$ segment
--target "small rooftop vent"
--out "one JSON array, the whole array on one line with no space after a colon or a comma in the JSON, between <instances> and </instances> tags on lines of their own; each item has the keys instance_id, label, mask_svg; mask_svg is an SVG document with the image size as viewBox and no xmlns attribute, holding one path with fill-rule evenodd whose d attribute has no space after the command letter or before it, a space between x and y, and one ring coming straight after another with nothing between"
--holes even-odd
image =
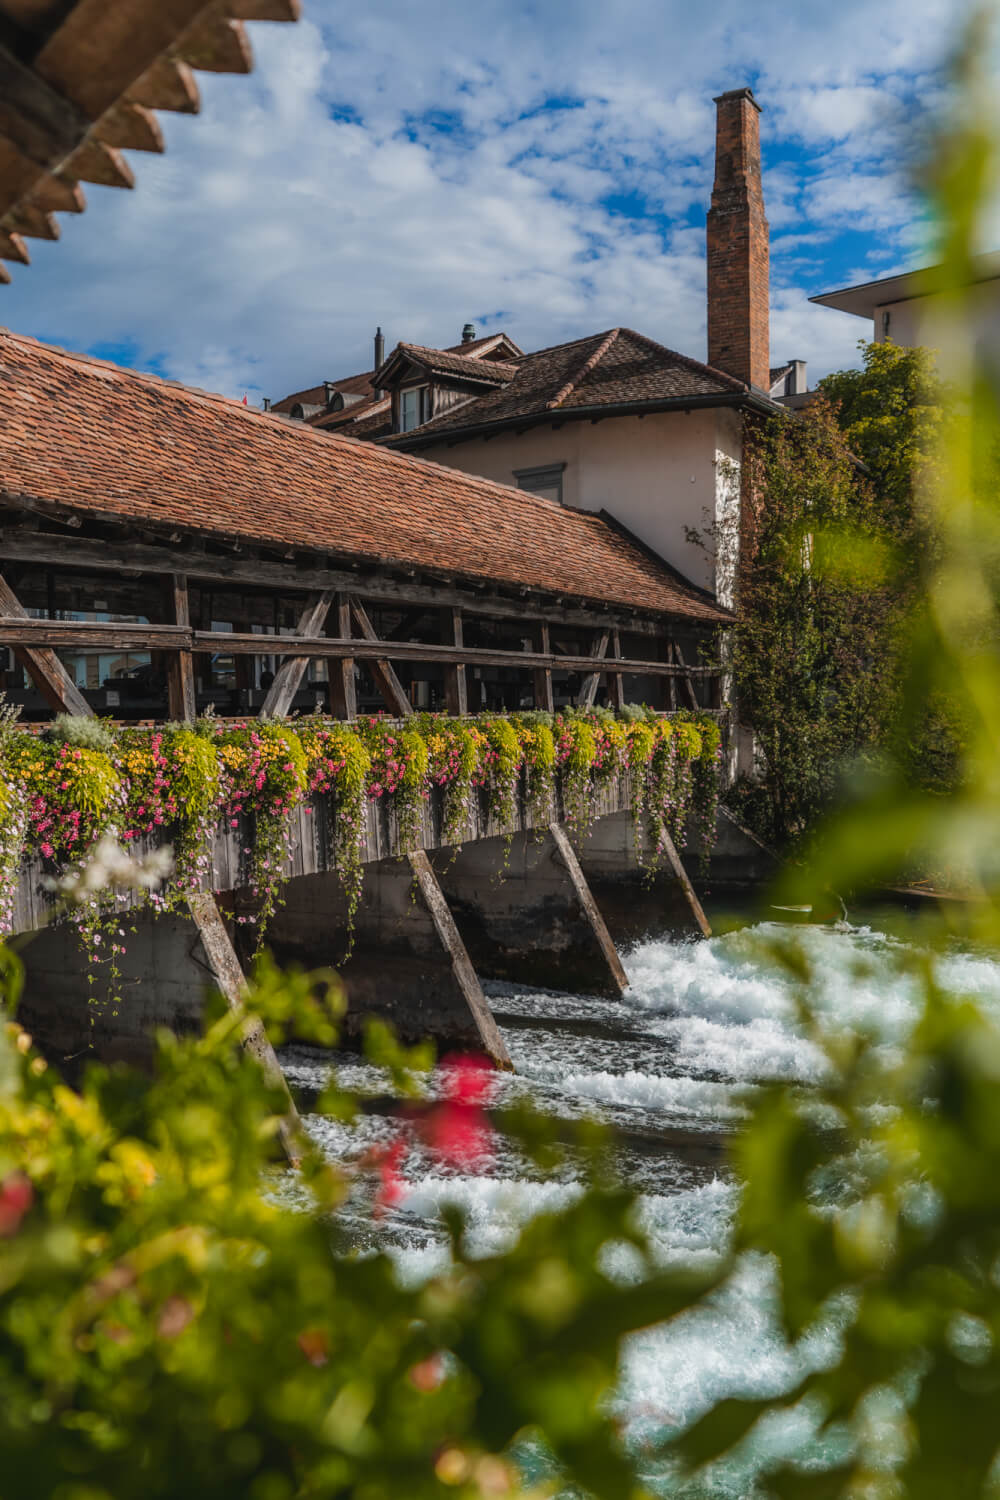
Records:
<instances>
[{"instance_id":1,"label":"small rooftop vent","mask_svg":"<svg viewBox=\"0 0 1000 1500\"><path fill-rule=\"evenodd\" d=\"M463 328L462 335L462 343L467 344L476 340L476 332L475 325L471 323L466 323Z\"/></svg>"}]
</instances>

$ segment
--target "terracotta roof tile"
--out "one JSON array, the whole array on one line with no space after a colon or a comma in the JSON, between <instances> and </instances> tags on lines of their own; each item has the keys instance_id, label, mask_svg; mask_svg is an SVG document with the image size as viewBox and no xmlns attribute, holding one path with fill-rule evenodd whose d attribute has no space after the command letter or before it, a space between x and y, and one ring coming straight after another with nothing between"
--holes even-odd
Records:
<instances>
[{"instance_id":1,"label":"terracotta roof tile","mask_svg":"<svg viewBox=\"0 0 1000 1500\"><path fill-rule=\"evenodd\" d=\"M503 385L513 378L517 372L518 366L513 363L487 360L473 356L401 342L393 353L401 351L419 361L431 372L439 372L460 376L497 385Z\"/></svg>"},{"instance_id":2,"label":"terracotta roof tile","mask_svg":"<svg viewBox=\"0 0 1000 1500\"><path fill-rule=\"evenodd\" d=\"M230 400L55 348L0 329L0 491L138 523L166 525L480 579L708 621L729 618L716 603L597 515L567 510L543 498L293 422L281 421Z\"/></svg>"},{"instance_id":3,"label":"terracotta roof tile","mask_svg":"<svg viewBox=\"0 0 1000 1500\"><path fill-rule=\"evenodd\" d=\"M503 422L520 417L540 416L554 409L561 411L711 396L737 396L749 390L743 382L661 345L630 329L618 328L529 354L516 362L517 375L501 389L487 393L437 417L411 433L394 435L389 441L403 443L431 435Z\"/></svg>"}]
</instances>

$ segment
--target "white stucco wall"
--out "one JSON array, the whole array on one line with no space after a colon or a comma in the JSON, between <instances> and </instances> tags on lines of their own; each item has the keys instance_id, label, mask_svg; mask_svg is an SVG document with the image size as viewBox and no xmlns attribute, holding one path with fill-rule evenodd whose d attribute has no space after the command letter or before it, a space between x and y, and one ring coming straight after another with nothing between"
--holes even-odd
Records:
<instances>
[{"instance_id":1,"label":"white stucco wall","mask_svg":"<svg viewBox=\"0 0 1000 1500\"><path fill-rule=\"evenodd\" d=\"M567 505L590 510L606 509L662 557L701 587L719 591L725 602L730 602L735 563L732 541L738 523L741 417L732 410L722 408L605 419L599 422L573 421L512 433L420 450L420 457L515 486L514 471L563 463L563 502ZM712 530L721 522L727 540L717 565ZM689 540L686 528L703 536L701 547Z\"/></svg>"},{"instance_id":2,"label":"white stucco wall","mask_svg":"<svg viewBox=\"0 0 1000 1500\"><path fill-rule=\"evenodd\" d=\"M947 374L953 367L955 356L965 338L964 332L957 331L941 299L933 295L878 306L874 319L874 339L881 343L887 335L883 327L884 312L889 314L888 338L902 347L913 347L922 344L939 351L941 370ZM1000 279L993 279L968 288L967 296L972 328L976 341L995 351L1000 350Z\"/></svg>"}]
</instances>

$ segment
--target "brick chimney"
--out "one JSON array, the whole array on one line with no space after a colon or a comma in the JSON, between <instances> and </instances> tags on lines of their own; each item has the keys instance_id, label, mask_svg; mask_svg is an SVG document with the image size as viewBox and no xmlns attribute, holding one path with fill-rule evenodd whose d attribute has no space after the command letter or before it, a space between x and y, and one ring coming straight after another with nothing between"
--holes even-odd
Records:
<instances>
[{"instance_id":1,"label":"brick chimney","mask_svg":"<svg viewBox=\"0 0 1000 1500\"><path fill-rule=\"evenodd\" d=\"M708 318L708 364L767 392L770 387L769 315L769 228L765 213L762 188L759 125L760 108L749 87L727 92L715 99L717 114L715 178L707 224Z\"/></svg>"}]
</instances>

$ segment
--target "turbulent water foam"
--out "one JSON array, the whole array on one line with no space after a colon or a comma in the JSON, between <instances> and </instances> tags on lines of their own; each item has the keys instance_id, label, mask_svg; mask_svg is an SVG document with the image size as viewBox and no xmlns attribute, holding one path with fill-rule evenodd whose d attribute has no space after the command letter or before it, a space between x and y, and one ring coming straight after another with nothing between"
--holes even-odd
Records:
<instances>
[{"instance_id":1,"label":"turbulent water foam","mask_svg":"<svg viewBox=\"0 0 1000 1500\"><path fill-rule=\"evenodd\" d=\"M778 1078L807 1089L823 1080L827 1061L799 1025L793 979L766 951L787 938L790 930L767 924L706 941L650 940L626 956L630 988L621 1003L493 985L488 988L517 1072L497 1081L498 1104L526 1094L545 1110L564 1119L600 1114L626 1133L619 1158L623 1175L641 1191L640 1219L659 1265L710 1265L726 1250L738 1195L711 1140L735 1129L755 1084ZM791 1388L806 1370L835 1358L844 1314L833 1311L794 1348L780 1333L775 1269L763 1256L745 1256L708 1304L665 1325L635 1334L625 1345L617 1406L635 1451L694 1420L721 1397L776 1395ZM449 1172L416 1148L407 1163L404 1197L383 1223L383 1242L406 1282L418 1282L444 1267L448 1252L439 1224L442 1207L457 1203L466 1215L468 1249L474 1255L489 1255L510 1245L532 1215L569 1204L582 1189L569 1166L560 1179L539 1180L515 1149L500 1142L491 1162L466 1173ZM900 943L872 929L803 927L794 932L814 976L809 995L830 1026L867 1032L887 1050L901 1045L917 1014L915 981L897 972ZM815 1414L803 1407L772 1416L748 1446L713 1474L711 1494L741 1500L754 1494L754 1476L781 1455L807 1456L820 1465L832 1452L815 1438ZM937 963L941 984L1000 1010L1000 965L983 956L954 952ZM326 1153L342 1158L394 1138L399 1121L370 1113L349 1126L311 1118L307 1123ZM300 1048L287 1061L298 1084L319 1089L330 1071L330 1060ZM386 1092L387 1075L356 1060L338 1059L340 1081L374 1094ZM642 1273L631 1247L611 1244L602 1255L606 1272L620 1281ZM673 1493L669 1470L648 1475L654 1493Z\"/></svg>"}]
</instances>

